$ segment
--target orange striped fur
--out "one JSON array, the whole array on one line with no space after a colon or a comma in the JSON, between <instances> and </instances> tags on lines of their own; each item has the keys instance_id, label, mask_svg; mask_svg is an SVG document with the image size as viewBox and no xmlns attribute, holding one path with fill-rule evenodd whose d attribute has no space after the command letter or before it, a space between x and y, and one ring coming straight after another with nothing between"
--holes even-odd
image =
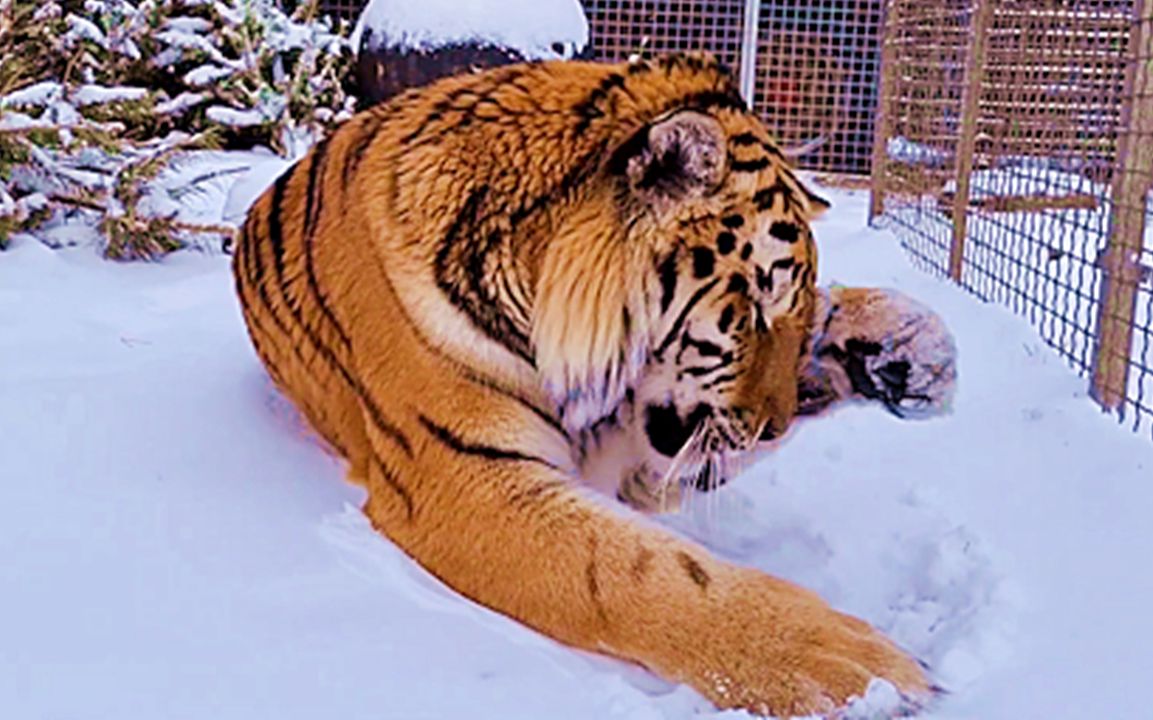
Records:
<instances>
[{"instance_id":1,"label":"orange striped fur","mask_svg":"<svg viewBox=\"0 0 1153 720\"><path fill-rule=\"evenodd\" d=\"M748 449L768 428L781 433L797 409L798 374L813 322L815 253L807 220L824 205L795 178L759 120L746 111L728 74L709 58L676 57L627 65L547 63L512 66L444 80L357 115L290 169L257 201L237 238L234 263L237 288L252 341L273 379L349 464L350 478L368 488L367 514L378 529L456 591L569 645L637 662L666 678L690 684L719 706L776 714L832 712L879 675L914 693L927 687L919 666L865 623L836 612L803 589L748 568L733 566L580 488L593 463L586 441L599 422L641 428L647 402L671 402L674 414L708 393L718 434L734 451ZM683 367L696 355L732 364L732 377L707 388Z\"/></svg>"}]
</instances>

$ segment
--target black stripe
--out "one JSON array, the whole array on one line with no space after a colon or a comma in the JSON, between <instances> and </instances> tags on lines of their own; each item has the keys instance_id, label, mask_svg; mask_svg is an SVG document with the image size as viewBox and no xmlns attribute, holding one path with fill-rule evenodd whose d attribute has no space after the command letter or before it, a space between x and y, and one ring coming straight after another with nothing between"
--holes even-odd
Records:
<instances>
[{"instance_id":1,"label":"black stripe","mask_svg":"<svg viewBox=\"0 0 1153 720\"><path fill-rule=\"evenodd\" d=\"M343 182L346 187L350 185L354 179L364 155L379 133L384 123L384 119L379 112L374 112L370 118L361 123L362 132L356 139L345 154L345 162L342 172Z\"/></svg>"},{"instance_id":2,"label":"black stripe","mask_svg":"<svg viewBox=\"0 0 1153 720\"><path fill-rule=\"evenodd\" d=\"M800 229L796 224L785 221L775 221L770 228L769 233L775 237L787 243L796 243L800 237Z\"/></svg>"},{"instance_id":3,"label":"black stripe","mask_svg":"<svg viewBox=\"0 0 1153 720\"><path fill-rule=\"evenodd\" d=\"M565 495L568 489L568 484L560 480L534 480L529 488L513 493L508 499L508 503L519 510L536 508L548 501Z\"/></svg>"},{"instance_id":4,"label":"black stripe","mask_svg":"<svg viewBox=\"0 0 1153 720\"><path fill-rule=\"evenodd\" d=\"M301 166L298 162L281 174L274 183L268 210L268 216L266 221L267 233L266 241L272 253L276 276L285 304L291 307L287 290L284 283L285 247L281 212L288 184L292 177Z\"/></svg>"},{"instance_id":5,"label":"black stripe","mask_svg":"<svg viewBox=\"0 0 1153 720\"><path fill-rule=\"evenodd\" d=\"M518 296L519 294L513 286L511 276L513 274L503 267L503 263L499 263L499 270L496 274L496 279L499 281L504 293L504 300L508 306L522 317L526 318L530 316L530 312L520 302Z\"/></svg>"},{"instance_id":6,"label":"black stripe","mask_svg":"<svg viewBox=\"0 0 1153 720\"><path fill-rule=\"evenodd\" d=\"M764 211L770 209L777 193L776 186L768 188L762 189L756 192L753 199L759 211Z\"/></svg>"},{"instance_id":7,"label":"black stripe","mask_svg":"<svg viewBox=\"0 0 1153 720\"><path fill-rule=\"evenodd\" d=\"M400 141L400 145L407 145L427 131L433 123L441 119L446 111L450 109L454 96L450 96L439 101L434 105L432 111L425 116L420 125L414 130L402 137Z\"/></svg>"},{"instance_id":8,"label":"black stripe","mask_svg":"<svg viewBox=\"0 0 1153 720\"><path fill-rule=\"evenodd\" d=\"M703 385L700 389L703 391L709 390L725 382L731 382L736 380L738 377L734 374L727 374L718 377L711 381Z\"/></svg>"},{"instance_id":9,"label":"black stripe","mask_svg":"<svg viewBox=\"0 0 1153 720\"><path fill-rule=\"evenodd\" d=\"M399 479L396 473L389 468L384 463L378 456L374 455L372 459L383 480L397 495L405 506L406 516L409 521L413 520L414 512L414 503L411 494L407 488Z\"/></svg>"},{"instance_id":10,"label":"black stripe","mask_svg":"<svg viewBox=\"0 0 1153 720\"><path fill-rule=\"evenodd\" d=\"M328 156L328 140L323 140L314 148L309 168L303 234L303 248L305 267L308 284L315 301L345 348L350 347L350 340L339 322L320 287L316 274L313 251L316 231L323 208L321 199Z\"/></svg>"},{"instance_id":11,"label":"black stripe","mask_svg":"<svg viewBox=\"0 0 1153 720\"><path fill-rule=\"evenodd\" d=\"M749 160L740 160L734 157L730 156L730 170L737 172L758 172L770 166L771 162L769 158L765 157L761 157Z\"/></svg>"},{"instance_id":12,"label":"black stripe","mask_svg":"<svg viewBox=\"0 0 1153 720\"><path fill-rule=\"evenodd\" d=\"M704 297L707 293L717 286L721 278L715 278L701 287L691 296L691 297L679 314L670 330L660 344L655 352L656 357L659 359L676 337L684 323L689 313Z\"/></svg>"},{"instance_id":13,"label":"black stripe","mask_svg":"<svg viewBox=\"0 0 1153 720\"><path fill-rule=\"evenodd\" d=\"M730 326L733 320L735 312L733 304L728 304L723 310L718 322L718 330L722 333L727 333Z\"/></svg>"},{"instance_id":14,"label":"black stripe","mask_svg":"<svg viewBox=\"0 0 1153 720\"><path fill-rule=\"evenodd\" d=\"M327 157L327 149L329 140L326 138L318 143L310 152L305 202L304 225L304 234L306 241L315 231L322 207L320 195L320 185L323 178Z\"/></svg>"},{"instance_id":15,"label":"black stripe","mask_svg":"<svg viewBox=\"0 0 1153 720\"><path fill-rule=\"evenodd\" d=\"M257 293L260 300L264 304L278 329L285 338L291 338L288 326L276 311L268 293L268 280L266 276L266 270L261 251L264 244L260 242L251 226L253 221L251 216L245 226L250 228L246 255L250 257L252 265L250 275L252 284Z\"/></svg>"},{"instance_id":16,"label":"black stripe","mask_svg":"<svg viewBox=\"0 0 1153 720\"><path fill-rule=\"evenodd\" d=\"M685 552L678 552L677 557L679 562L691 580L700 588L702 592L706 592L711 581L710 577L700 564L693 558Z\"/></svg>"},{"instance_id":17,"label":"black stripe","mask_svg":"<svg viewBox=\"0 0 1153 720\"><path fill-rule=\"evenodd\" d=\"M421 423L429 433L449 448L461 454L478 456L491 460L501 460L531 462L540 464L551 469L558 469L550 463L542 458L525 454L515 450L510 450L482 444L468 442L445 427L436 423L425 415L419 414L419 419Z\"/></svg>"},{"instance_id":18,"label":"black stripe","mask_svg":"<svg viewBox=\"0 0 1153 720\"><path fill-rule=\"evenodd\" d=\"M242 293L244 284L253 284L253 279L250 258L250 242L247 236L249 223L247 218L236 232L236 238L232 260L235 288L238 295Z\"/></svg>"},{"instance_id":19,"label":"black stripe","mask_svg":"<svg viewBox=\"0 0 1153 720\"><path fill-rule=\"evenodd\" d=\"M827 208L831 207L831 203L824 198L813 193L802 183L798 183L798 186L812 204L821 208Z\"/></svg>"},{"instance_id":20,"label":"black stripe","mask_svg":"<svg viewBox=\"0 0 1153 720\"><path fill-rule=\"evenodd\" d=\"M754 196L754 201L760 211L770 210L777 195L783 196L785 205L783 209L787 211L792 191L779 177L776 182L771 186L758 191Z\"/></svg>"},{"instance_id":21,"label":"black stripe","mask_svg":"<svg viewBox=\"0 0 1153 720\"><path fill-rule=\"evenodd\" d=\"M497 69L490 70L478 76L471 78L469 83L456 87L434 104L431 112L422 120L420 125L401 139L401 145L407 145L426 133L434 123L442 119L447 112L452 111L469 114L482 101L505 84L521 78L524 73L523 66L508 65ZM456 128L467 126L476 116L466 115L457 121ZM457 101L471 95L471 103L458 105ZM394 98L389 105L400 105L399 98ZM428 138L439 138L439 133L431 133ZM419 89L411 95L415 97L423 94Z\"/></svg>"},{"instance_id":22,"label":"black stripe","mask_svg":"<svg viewBox=\"0 0 1153 720\"><path fill-rule=\"evenodd\" d=\"M586 585L593 605L600 622L607 624L608 618L604 600L601 595L601 591L597 576L597 570L599 554L597 537L593 534L589 540L589 560L586 566L585 573Z\"/></svg>"},{"instance_id":23,"label":"black stripe","mask_svg":"<svg viewBox=\"0 0 1153 720\"><path fill-rule=\"evenodd\" d=\"M567 442L572 442L567 431L556 417L538 407L525 398L489 382L481 382L482 378L471 376L469 379L482 384L489 389L500 394L508 397L516 401L530 411L539 418L564 437Z\"/></svg>"},{"instance_id":24,"label":"black stripe","mask_svg":"<svg viewBox=\"0 0 1153 720\"><path fill-rule=\"evenodd\" d=\"M589 94L586 98L574 107L574 111L578 118L576 129L576 134L583 134L595 119L605 116L601 104L613 89L624 89L624 76L614 72L605 77Z\"/></svg>"},{"instance_id":25,"label":"black stripe","mask_svg":"<svg viewBox=\"0 0 1153 720\"><path fill-rule=\"evenodd\" d=\"M771 142L760 139L753 132L745 132L729 138L731 147L747 147L758 146L774 158L783 159L783 153L776 145Z\"/></svg>"},{"instance_id":26,"label":"black stripe","mask_svg":"<svg viewBox=\"0 0 1153 720\"><path fill-rule=\"evenodd\" d=\"M784 160L784 155L781 149L776 145L770 142L762 142L762 148L772 156L780 160Z\"/></svg>"},{"instance_id":27,"label":"black stripe","mask_svg":"<svg viewBox=\"0 0 1153 720\"><path fill-rule=\"evenodd\" d=\"M412 458L413 452L411 444L405 435L397 427L386 420L381 409L367 392L362 384L358 381L354 380L345 368L337 363L330 350L325 348L327 356L332 357L332 363L350 383L353 391L361 401L367 410L372 421L377 430L390 438L403 449L406 455Z\"/></svg>"},{"instance_id":28,"label":"black stripe","mask_svg":"<svg viewBox=\"0 0 1153 720\"><path fill-rule=\"evenodd\" d=\"M773 288L772 267L767 273L759 266L755 266L755 278L758 289L763 292L771 292Z\"/></svg>"},{"instance_id":29,"label":"black stripe","mask_svg":"<svg viewBox=\"0 0 1153 720\"><path fill-rule=\"evenodd\" d=\"M678 109L689 110L705 113L717 109L724 109L747 112L747 106L738 89L730 81L724 90L709 90L692 93L669 101L652 113L651 117L661 117ZM604 99L608 97L608 92L601 91L598 86L586 100L577 106L576 111L578 121L575 127L576 134L583 134L591 125L593 121L606 116L602 105ZM624 92L628 92L628 88L623 83L618 86L614 82L612 86L617 87Z\"/></svg>"},{"instance_id":30,"label":"black stripe","mask_svg":"<svg viewBox=\"0 0 1153 720\"><path fill-rule=\"evenodd\" d=\"M724 109L742 112L747 111L747 106L739 91L731 85L724 91L711 90L691 94L684 99L684 104L687 109L703 112L714 109Z\"/></svg>"},{"instance_id":31,"label":"black stripe","mask_svg":"<svg viewBox=\"0 0 1153 720\"><path fill-rule=\"evenodd\" d=\"M677 282L677 272L676 263L679 250L679 246L673 249L659 264L657 269L661 287L660 307L661 313L666 313L674 298Z\"/></svg>"},{"instance_id":32,"label":"black stripe","mask_svg":"<svg viewBox=\"0 0 1153 720\"><path fill-rule=\"evenodd\" d=\"M676 362L680 363L686 351L690 348L694 348L701 357L721 357L724 353L721 347L711 341L694 338L688 331L681 335L680 350L676 357Z\"/></svg>"},{"instance_id":33,"label":"black stripe","mask_svg":"<svg viewBox=\"0 0 1153 720\"><path fill-rule=\"evenodd\" d=\"M700 377L711 374L732 365L733 361L733 357L729 357L716 364L711 366L695 366L683 368L683 372L688 375L695 377Z\"/></svg>"},{"instance_id":34,"label":"black stripe","mask_svg":"<svg viewBox=\"0 0 1153 720\"><path fill-rule=\"evenodd\" d=\"M800 303L803 293L803 289L809 287L812 281L811 265L805 264L802 273L802 279L800 283L800 287L795 290L793 297L791 301L789 310L793 312Z\"/></svg>"}]
</instances>

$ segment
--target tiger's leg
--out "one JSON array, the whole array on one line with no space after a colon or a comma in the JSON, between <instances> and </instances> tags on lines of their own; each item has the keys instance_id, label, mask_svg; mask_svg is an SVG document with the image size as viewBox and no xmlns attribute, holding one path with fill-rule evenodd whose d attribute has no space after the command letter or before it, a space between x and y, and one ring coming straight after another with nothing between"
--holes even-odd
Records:
<instances>
[{"instance_id":1,"label":"tiger's leg","mask_svg":"<svg viewBox=\"0 0 1153 720\"><path fill-rule=\"evenodd\" d=\"M921 694L927 686L919 666L865 623L832 610L814 594L754 570L718 561L701 548L593 501L570 486L571 477L530 456L531 451L507 447L509 435L492 436L480 423L466 427L431 417L423 437L411 432L410 454L397 446L395 439L369 426L372 447L366 511L374 524L427 569L462 594L567 644L639 663L668 679L689 684L722 708L742 708L775 715L832 713L852 696L864 693L872 677L885 677L907 693ZM532 429L526 426L514 436L529 437Z\"/></svg>"},{"instance_id":2,"label":"tiger's leg","mask_svg":"<svg viewBox=\"0 0 1153 720\"><path fill-rule=\"evenodd\" d=\"M854 399L876 400L900 417L921 417L948 412L956 381L956 349L952 336L938 315L904 294L889 289L834 286L820 291L820 301L808 358L803 364L799 390L801 415L817 414L837 402Z\"/></svg>"}]
</instances>

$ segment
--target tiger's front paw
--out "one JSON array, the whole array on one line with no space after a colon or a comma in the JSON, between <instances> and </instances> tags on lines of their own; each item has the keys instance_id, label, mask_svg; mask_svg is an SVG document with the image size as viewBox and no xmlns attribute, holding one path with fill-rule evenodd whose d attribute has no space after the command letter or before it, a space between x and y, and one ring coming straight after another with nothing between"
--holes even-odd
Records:
<instances>
[{"instance_id":1,"label":"tiger's front paw","mask_svg":"<svg viewBox=\"0 0 1153 720\"><path fill-rule=\"evenodd\" d=\"M821 306L812 347L812 363L801 387L802 406L807 392L827 404L833 401L854 396L878 401L895 414L902 417L935 415L949 410L956 383L956 350L953 338L938 315L909 297L891 289L834 287L822 292Z\"/></svg>"},{"instance_id":2,"label":"tiger's front paw","mask_svg":"<svg viewBox=\"0 0 1153 720\"><path fill-rule=\"evenodd\" d=\"M835 718L854 698L864 698L872 680L881 679L893 683L904 701L898 713L913 712L932 699L933 689L920 664L865 622L834 610L810 592L754 571L740 570L741 582L719 616L714 616L686 650L693 670L690 682L720 708L740 708L755 713L780 717L816 715Z\"/></svg>"}]
</instances>

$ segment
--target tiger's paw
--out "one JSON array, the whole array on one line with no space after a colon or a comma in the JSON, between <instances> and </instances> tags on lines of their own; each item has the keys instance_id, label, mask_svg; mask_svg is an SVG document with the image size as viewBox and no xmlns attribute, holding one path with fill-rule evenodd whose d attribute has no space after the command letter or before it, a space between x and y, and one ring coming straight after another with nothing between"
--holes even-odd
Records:
<instances>
[{"instance_id":1,"label":"tiger's paw","mask_svg":"<svg viewBox=\"0 0 1153 720\"><path fill-rule=\"evenodd\" d=\"M886 680L896 691L886 715L905 716L929 704L935 692L921 664L864 621L835 611L812 593L749 570L738 595L730 605L732 623L714 619L710 631L701 633L693 650L695 662L704 663L689 681L721 709L744 709L754 713L782 717L817 715L826 718L840 717L855 700L865 699L874 680Z\"/></svg>"},{"instance_id":2,"label":"tiger's paw","mask_svg":"<svg viewBox=\"0 0 1153 720\"><path fill-rule=\"evenodd\" d=\"M835 287L820 290L821 298L813 341L811 363L800 384L801 414L812 414L839 400L855 397L878 401L899 417L923 417L949 412L956 381L956 347L951 335L938 315L906 295L889 289Z\"/></svg>"}]
</instances>

